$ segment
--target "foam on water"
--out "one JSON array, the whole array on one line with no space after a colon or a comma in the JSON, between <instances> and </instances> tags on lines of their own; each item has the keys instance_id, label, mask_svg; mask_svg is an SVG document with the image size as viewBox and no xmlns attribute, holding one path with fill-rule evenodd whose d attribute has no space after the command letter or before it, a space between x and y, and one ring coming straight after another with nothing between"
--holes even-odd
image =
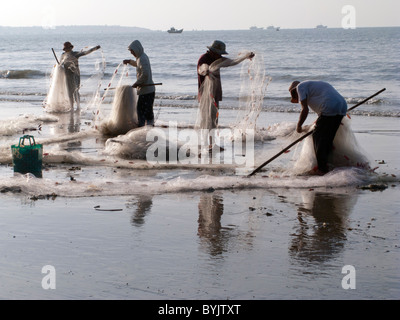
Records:
<instances>
[{"instance_id":1,"label":"foam on water","mask_svg":"<svg viewBox=\"0 0 400 320\"><path fill-rule=\"evenodd\" d=\"M254 169L223 162L217 163L210 162L186 163L168 161L163 163L152 163L146 160L148 150L155 141L148 138L148 132L155 129L166 133L165 137L166 153L170 150L179 150L180 145L171 145L168 135L169 127L148 127L138 128L113 138L106 138L90 124L78 132L51 135L49 127L62 125L58 122L65 118L45 114L39 117L25 116L2 123L2 143L0 147L0 163L9 165L12 160L10 145L16 143L15 134L28 123L42 124L42 135L37 135L36 142L43 144L44 152L43 162L44 166L43 178L39 179L29 174L21 175L3 167L8 172L3 175L0 185L2 192L19 192L30 195L54 195L70 197L127 195L141 193L152 193L205 191L221 189L284 188L333 188L351 186L360 186L373 183L399 183L399 178L390 174L379 174L361 168L349 167L337 168L324 176L299 176L296 167L292 165L288 168L280 164L269 167L250 179L245 176ZM274 124L266 128L258 128L261 133L256 141L257 160L264 158L262 152L270 148L266 143L272 139L276 145L285 145L287 141L292 141L297 137L293 135L295 123L282 122ZM300 149L300 153L296 151L292 157L292 161L308 161L303 152L309 153L312 148L305 143ZM191 127L186 124L174 127L176 134ZM210 158L223 156L224 152L218 152ZM15 135L6 137L6 132ZM220 129L234 129L228 126Z\"/></svg>"},{"instance_id":2,"label":"foam on water","mask_svg":"<svg viewBox=\"0 0 400 320\"><path fill-rule=\"evenodd\" d=\"M43 77L45 76L45 74L39 70L35 70L27 69L25 70L1 70L0 73L0 78L9 79L27 79Z\"/></svg>"},{"instance_id":3,"label":"foam on water","mask_svg":"<svg viewBox=\"0 0 400 320\"><path fill-rule=\"evenodd\" d=\"M36 116L34 115L27 114L14 119L0 120L0 136L11 136L18 133L22 133L29 130L38 130L39 126L44 123L48 123L57 122L58 118L54 116L45 114Z\"/></svg>"},{"instance_id":4,"label":"foam on water","mask_svg":"<svg viewBox=\"0 0 400 320\"><path fill-rule=\"evenodd\" d=\"M44 152L43 162L44 166L43 179L36 178L30 174L22 175L12 172L12 168L3 167L4 172L0 184L0 192L20 192L31 196L55 195L69 197L128 195L140 193L154 193L204 191L231 189L236 190L259 188L333 188L351 186L359 186L375 183L399 183L399 178L392 174L378 174L364 169L351 167L337 168L324 176L298 176L295 169L275 165L250 178L245 176L253 168L243 168L241 172L236 164L212 163L184 164L177 162L151 163L146 160L146 154L149 147L155 141L147 139L147 133L155 127L145 127L132 130L126 134L109 139L102 137L101 133L90 125L79 132L52 135L48 135L48 127L58 125L57 116L45 115L41 117L25 116L3 124L3 132L15 132L14 127L22 127L28 122L43 123L43 137L37 135L37 143L43 144ZM266 136L280 140L274 142L280 145L291 139L295 124L282 122L274 124L267 128L261 128ZM9 165L12 161L10 147L15 137L8 137L3 134L0 149L0 163ZM260 151L271 149L260 140L256 148ZM177 132L188 128L183 124L176 128ZM156 127L154 128L166 132L171 128ZM175 145L172 150L179 149Z\"/></svg>"},{"instance_id":5,"label":"foam on water","mask_svg":"<svg viewBox=\"0 0 400 320\"><path fill-rule=\"evenodd\" d=\"M140 179L136 179L128 173L124 172L106 177L101 176L96 179L92 177L84 179L79 176L70 179L62 176L53 179L45 178L39 179L30 174L23 175L17 174L11 177L4 178L0 183L0 192L19 192L33 196L52 196L75 197L131 195L140 194L153 194L183 192L225 190L262 189L271 188L320 189L363 186L368 184L391 183L399 183L399 178L391 176L383 176L375 174L356 168L338 168L324 176L306 177L300 177L286 176L279 173L271 173L267 176L253 177L249 178L242 176L230 176L226 175L218 176L208 174L203 172L194 177L181 172L178 177L170 172L170 177L162 179L158 176L141 176Z\"/></svg>"}]
</instances>

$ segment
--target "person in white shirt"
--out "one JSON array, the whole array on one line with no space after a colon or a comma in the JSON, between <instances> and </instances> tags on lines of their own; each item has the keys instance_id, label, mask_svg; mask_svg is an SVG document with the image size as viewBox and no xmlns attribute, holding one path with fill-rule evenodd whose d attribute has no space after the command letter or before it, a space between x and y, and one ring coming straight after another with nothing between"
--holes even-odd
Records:
<instances>
[{"instance_id":1,"label":"person in white shirt","mask_svg":"<svg viewBox=\"0 0 400 320\"><path fill-rule=\"evenodd\" d=\"M345 100L331 84L321 81L294 81L289 88L292 103L300 103L302 108L296 128L297 132L302 133L302 126L308 115L310 107L318 115L313 134L313 138L314 148L317 160L318 166L317 174L324 174L329 171L328 164L328 157L333 147L333 141L343 118L346 114L347 110L347 104Z\"/></svg>"}]
</instances>

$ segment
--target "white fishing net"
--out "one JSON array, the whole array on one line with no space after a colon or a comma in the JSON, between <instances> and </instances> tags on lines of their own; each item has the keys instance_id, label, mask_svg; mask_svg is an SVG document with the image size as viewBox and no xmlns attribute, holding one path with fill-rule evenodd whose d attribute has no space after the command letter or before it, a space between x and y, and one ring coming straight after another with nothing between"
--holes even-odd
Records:
<instances>
[{"instance_id":1,"label":"white fishing net","mask_svg":"<svg viewBox=\"0 0 400 320\"><path fill-rule=\"evenodd\" d=\"M83 72L80 71L77 63L78 59L75 58L77 66L73 68L74 62L70 62L66 58L66 63L56 64L52 70L50 77L50 84L48 94L44 100L43 105L46 111L52 113L65 113L73 110L74 102L79 110L82 101L88 110L100 102L100 92L102 77L103 79L106 63L102 48L84 57L85 62L82 66ZM73 87L77 89L72 93L68 90ZM68 68L70 74L68 76L65 68ZM84 81L81 82L81 73L83 74ZM73 72L71 77L71 71Z\"/></svg>"},{"instance_id":2,"label":"white fishing net","mask_svg":"<svg viewBox=\"0 0 400 320\"><path fill-rule=\"evenodd\" d=\"M47 112L57 113L68 112L71 110L71 102L69 96L67 84L67 80L64 68L57 64L53 69L51 76L51 82L48 94L44 104Z\"/></svg>"},{"instance_id":3,"label":"white fishing net","mask_svg":"<svg viewBox=\"0 0 400 320\"><path fill-rule=\"evenodd\" d=\"M217 127L218 121L219 111L215 100L213 95L218 81L215 75L215 72L222 68L233 66L238 64L251 56L252 52L243 52L235 59L221 58L215 61L210 65L204 64L199 67L198 73L201 75L206 76L201 86L200 91L202 93L200 98L198 112L195 127L199 129L207 129L209 130Z\"/></svg>"},{"instance_id":4,"label":"white fishing net","mask_svg":"<svg viewBox=\"0 0 400 320\"><path fill-rule=\"evenodd\" d=\"M261 112L263 104L263 100L266 94L267 88L272 78L266 75L266 71L264 67L264 60L261 54L257 53L248 65L243 65L241 72L241 87L239 99L240 104L235 127L244 130L250 128L256 130L257 128L257 121Z\"/></svg>"},{"instance_id":5,"label":"white fishing net","mask_svg":"<svg viewBox=\"0 0 400 320\"><path fill-rule=\"evenodd\" d=\"M96 109L93 111L95 128L105 135L114 136L127 133L130 130L137 127L137 97L136 90L129 83L130 79L129 78L128 66L120 63L115 70L106 89L100 101L96 106ZM111 110L108 108L111 102Z\"/></svg>"},{"instance_id":6,"label":"white fishing net","mask_svg":"<svg viewBox=\"0 0 400 320\"><path fill-rule=\"evenodd\" d=\"M243 64L241 72L241 86L239 100L239 107L235 124L233 126L235 130L241 136L236 136L235 139L244 138L249 131L249 129L253 131L255 141L262 141L274 139L272 131L257 125L257 122L263 107L264 100L271 78L266 73L263 56L258 53L250 60L249 64Z\"/></svg>"},{"instance_id":7,"label":"white fishing net","mask_svg":"<svg viewBox=\"0 0 400 320\"><path fill-rule=\"evenodd\" d=\"M130 131L127 133L107 140L105 146L103 153L107 155L115 156L119 157L123 159L137 159L146 160L146 155L148 148L155 142L147 141L147 135L149 130L152 130L148 126L144 126Z\"/></svg>"},{"instance_id":8,"label":"white fishing net","mask_svg":"<svg viewBox=\"0 0 400 320\"><path fill-rule=\"evenodd\" d=\"M126 85L115 88L117 89L115 94L111 112L109 118L103 121L97 129L105 135L110 135L114 136L122 134L126 134L130 130L138 127L138 122L137 118L136 105L137 99L136 90L130 85Z\"/></svg>"},{"instance_id":9,"label":"white fishing net","mask_svg":"<svg viewBox=\"0 0 400 320\"><path fill-rule=\"evenodd\" d=\"M368 170L371 170L369 157L359 144L351 128L351 121L346 115L343 119L341 124L338 129L333 142L333 150L329 157L328 164L331 169L341 167L356 167ZM295 152L293 159L295 162L293 166L291 166L290 171L295 174L303 174L312 171L317 167L317 163L312 136L311 135L303 140L300 152Z\"/></svg>"}]
</instances>

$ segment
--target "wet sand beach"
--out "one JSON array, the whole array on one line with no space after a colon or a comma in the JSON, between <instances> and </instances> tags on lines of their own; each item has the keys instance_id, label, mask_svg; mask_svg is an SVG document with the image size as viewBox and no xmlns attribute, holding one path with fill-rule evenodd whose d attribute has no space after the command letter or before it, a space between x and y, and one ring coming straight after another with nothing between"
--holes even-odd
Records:
<instances>
[{"instance_id":1,"label":"wet sand beach","mask_svg":"<svg viewBox=\"0 0 400 320\"><path fill-rule=\"evenodd\" d=\"M357 171L347 169L320 177L288 177L271 174L274 170L269 169L251 178L233 176L228 172L210 169L173 169L131 170L115 166L82 165L61 162L57 165L45 166L42 179L26 176L14 176L10 166L2 164L0 243L1 267L0 298L5 299L122 299L145 300L180 300L363 299L399 299L399 207L398 187L399 150L393 145L400 145L396 119L353 117L353 128L361 145L373 158L379 168L370 182L356 183ZM284 140L276 139L259 146L256 164L262 162L276 148L285 144ZM46 275L41 268L49 265L54 267L56 289L43 289L42 281ZM343 289L342 281L346 275L342 268L351 265L355 271L355 289ZM261 115L279 123L289 115L269 114ZM39 139L52 132L51 127L61 123L49 123ZM283 156L272 168L288 161L288 156ZM78 145L84 154L86 141ZM225 111L225 119L229 123L229 111ZM386 126L382 131L381 120ZM290 121L298 116L291 115Z\"/></svg>"}]
</instances>

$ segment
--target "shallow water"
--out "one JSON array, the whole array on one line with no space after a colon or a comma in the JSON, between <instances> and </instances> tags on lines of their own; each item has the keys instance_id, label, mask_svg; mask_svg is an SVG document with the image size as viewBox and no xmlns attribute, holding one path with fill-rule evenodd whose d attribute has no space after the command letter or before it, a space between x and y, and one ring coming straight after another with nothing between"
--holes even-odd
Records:
<instances>
[{"instance_id":1,"label":"shallow water","mask_svg":"<svg viewBox=\"0 0 400 320\"><path fill-rule=\"evenodd\" d=\"M399 295L398 209L400 204L396 197L398 187L391 187L383 192L350 189L328 190L298 190L290 193L288 189L227 191L137 195L80 199L60 198L33 201L23 196L6 194L1 196L2 218L1 228L2 266L1 297L9 299L194 299L376 299L397 299ZM43 290L41 269L46 264L56 268L56 290ZM341 283L344 276L341 269L346 265L354 265L356 272L356 289L343 290Z\"/></svg>"}]
</instances>

